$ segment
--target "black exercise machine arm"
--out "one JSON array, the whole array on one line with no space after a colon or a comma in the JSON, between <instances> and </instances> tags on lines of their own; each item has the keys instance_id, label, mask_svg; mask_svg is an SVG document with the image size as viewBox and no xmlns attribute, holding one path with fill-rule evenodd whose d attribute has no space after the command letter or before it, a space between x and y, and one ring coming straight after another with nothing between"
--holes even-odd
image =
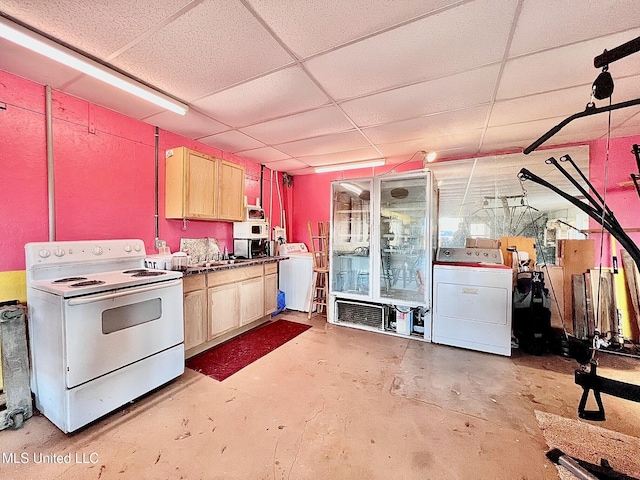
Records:
<instances>
[{"instance_id":1,"label":"black exercise machine arm","mask_svg":"<svg viewBox=\"0 0 640 480\"><path fill-rule=\"evenodd\" d=\"M591 103L588 104L584 111L572 115L564 120L544 134L530 145L523 150L524 154L528 154L534 151L541 145L552 137L562 129L566 125L576 119L604 112L606 112L636 105L640 105L640 98L601 107L596 107Z\"/></svg>"}]
</instances>

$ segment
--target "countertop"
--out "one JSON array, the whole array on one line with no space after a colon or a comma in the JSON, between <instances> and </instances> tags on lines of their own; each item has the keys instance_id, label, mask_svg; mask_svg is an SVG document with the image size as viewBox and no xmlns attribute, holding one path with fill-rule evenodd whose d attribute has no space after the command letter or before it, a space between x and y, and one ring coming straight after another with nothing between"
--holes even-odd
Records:
<instances>
[{"instance_id":1,"label":"countertop","mask_svg":"<svg viewBox=\"0 0 640 480\"><path fill-rule=\"evenodd\" d=\"M269 257L264 257L252 259L223 260L221 261L208 263L201 266L189 266L186 271L183 272L184 276L209 273L217 271L227 270L251 266L267 264L273 263L285 260L289 258L288 256L273 256Z\"/></svg>"}]
</instances>

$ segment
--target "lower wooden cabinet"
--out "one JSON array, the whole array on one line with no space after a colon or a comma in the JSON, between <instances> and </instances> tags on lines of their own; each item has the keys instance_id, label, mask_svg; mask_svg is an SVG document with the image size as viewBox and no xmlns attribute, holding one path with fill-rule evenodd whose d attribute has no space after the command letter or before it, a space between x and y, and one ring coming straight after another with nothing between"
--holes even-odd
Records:
<instances>
[{"instance_id":1,"label":"lower wooden cabinet","mask_svg":"<svg viewBox=\"0 0 640 480\"><path fill-rule=\"evenodd\" d=\"M229 284L215 287L208 288L208 335L207 340L211 340L218 336L236 328L239 326L240 312L239 306L240 292L237 284Z\"/></svg>"},{"instance_id":2,"label":"lower wooden cabinet","mask_svg":"<svg viewBox=\"0 0 640 480\"><path fill-rule=\"evenodd\" d=\"M246 280L237 285L239 291L240 305L240 326L245 325L261 318L264 316L264 278L262 276Z\"/></svg>"},{"instance_id":3,"label":"lower wooden cabinet","mask_svg":"<svg viewBox=\"0 0 640 480\"><path fill-rule=\"evenodd\" d=\"M251 327L251 324L274 312L277 307L277 262L266 264L252 264L227 270L214 271L206 274L188 275L183 278L184 326L185 348L186 356L190 357L218 343L241 333Z\"/></svg>"},{"instance_id":4,"label":"lower wooden cabinet","mask_svg":"<svg viewBox=\"0 0 640 480\"><path fill-rule=\"evenodd\" d=\"M269 315L277 310L278 280L278 264L274 263L275 264L268 264L264 265L265 269L264 284L264 311L265 315Z\"/></svg>"}]
</instances>

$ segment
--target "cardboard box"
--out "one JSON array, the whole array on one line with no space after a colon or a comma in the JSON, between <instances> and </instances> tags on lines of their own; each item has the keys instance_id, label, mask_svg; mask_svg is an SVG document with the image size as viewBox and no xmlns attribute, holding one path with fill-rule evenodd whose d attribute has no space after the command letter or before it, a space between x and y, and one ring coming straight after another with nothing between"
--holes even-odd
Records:
<instances>
[{"instance_id":1,"label":"cardboard box","mask_svg":"<svg viewBox=\"0 0 640 480\"><path fill-rule=\"evenodd\" d=\"M466 240L465 247L468 248L494 249L500 249L500 241L495 239L479 238L467 238Z\"/></svg>"}]
</instances>

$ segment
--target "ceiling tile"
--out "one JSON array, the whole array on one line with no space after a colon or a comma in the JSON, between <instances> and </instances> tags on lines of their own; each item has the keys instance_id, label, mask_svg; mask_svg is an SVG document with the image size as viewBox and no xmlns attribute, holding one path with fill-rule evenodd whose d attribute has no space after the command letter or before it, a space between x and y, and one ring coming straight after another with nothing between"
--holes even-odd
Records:
<instances>
[{"instance_id":1,"label":"ceiling tile","mask_svg":"<svg viewBox=\"0 0 640 480\"><path fill-rule=\"evenodd\" d=\"M363 129L363 133L375 144L396 142L418 138L428 139L430 137L459 132L470 129L476 129L484 126L488 110L488 106L475 107L427 116Z\"/></svg>"},{"instance_id":2,"label":"ceiling tile","mask_svg":"<svg viewBox=\"0 0 640 480\"><path fill-rule=\"evenodd\" d=\"M286 172L304 169L309 166L304 163L295 159L289 159L269 163L268 168L274 171L282 172Z\"/></svg>"},{"instance_id":3,"label":"ceiling tile","mask_svg":"<svg viewBox=\"0 0 640 480\"><path fill-rule=\"evenodd\" d=\"M313 155L319 155L361 148L369 145L365 137L357 131L334 134L286 143L275 146L280 150L294 157Z\"/></svg>"},{"instance_id":4,"label":"ceiling tile","mask_svg":"<svg viewBox=\"0 0 640 480\"><path fill-rule=\"evenodd\" d=\"M476 130L458 134L446 135L438 137L432 137L428 139L417 139L401 142L376 145L384 155L385 157L393 157L407 154L408 151L412 156L415 152L426 151L437 151L439 158L445 158L467 154L471 155L477 152L480 140L481 130Z\"/></svg>"},{"instance_id":5,"label":"ceiling tile","mask_svg":"<svg viewBox=\"0 0 640 480\"><path fill-rule=\"evenodd\" d=\"M637 0L620 0L599 2L586 5L584 0L567 0L552 2L545 0L526 0L523 4L510 50L510 55L515 56L560 46L606 35L638 27L638 7ZM601 52L594 51L591 56L595 56Z\"/></svg>"},{"instance_id":6,"label":"ceiling tile","mask_svg":"<svg viewBox=\"0 0 640 480\"><path fill-rule=\"evenodd\" d=\"M301 2L297 0L248 0L253 8L287 46L301 58L359 38L457 2L453 0L403 0L401 9L394 1L374 2L358 0L345 0L338 2Z\"/></svg>"},{"instance_id":7,"label":"ceiling tile","mask_svg":"<svg viewBox=\"0 0 640 480\"><path fill-rule=\"evenodd\" d=\"M254 124L286 115L318 107L327 104L328 100L326 96L299 67L291 67L270 74L193 102L195 106L205 113L222 122L241 127Z\"/></svg>"},{"instance_id":8,"label":"ceiling tile","mask_svg":"<svg viewBox=\"0 0 640 480\"><path fill-rule=\"evenodd\" d=\"M499 65L493 65L450 76L395 89L345 102L340 105L343 109L358 126L369 126L407 119L429 114L487 103L492 99L499 70Z\"/></svg>"},{"instance_id":9,"label":"ceiling tile","mask_svg":"<svg viewBox=\"0 0 640 480\"><path fill-rule=\"evenodd\" d=\"M200 138L199 141L206 144L227 152L234 153L257 148L264 147L264 144L237 131L229 131L206 137Z\"/></svg>"},{"instance_id":10,"label":"ceiling tile","mask_svg":"<svg viewBox=\"0 0 640 480\"><path fill-rule=\"evenodd\" d=\"M56 89L60 89L63 85L80 75L77 71L29 50L22 48L11 42L0 38L0 69L43 85L49 85Z\"/></svg>"},{"instance_id":11,"label":"ceiling tile","mask_svg":"<svg viewBox=\"0 0 640 480\"><path fill-rule=\"evenodd\" d=\"M78 79L64 88L64 92L81 98L92 98L92 103L97 104L137 119L145 118L163 111L163 108L155 105L117 88L104 83L92 77L81 75Z\"/></svg>"},{"instance_id":12,"label":"ceiling tile","mask_svg":"<svg viewBox=\"0 0 640 480\"><path fill-rule=\"evenodd\" d=\"M165 0L159 2L120 0L110 0L106 2L66 1L49 1L2 0L3 12L43 32L91 55L101 58L106 58L139 36L143 32L154 27L189 3L185 0Z\"/></svg>"},{"instance_id":13,"label":"ceiling tile","mask_svg":"<svg viewBox=\"0 0 640 480\"><path fill-rule=\"evenodd\" d=\"M514 16L516 3L510 0L477 0L347 46L311 59L305 63L311 73L320 81L335 99L345 99L378 91L395 86L404 85L444 76L502 60L505 51L511 25L510 19Z\"/></svg>"},{"instance_id":14,"label":"ceiling tile","mask_svg":"<svg viewBox=\"0 0 640 480\"><path fill-rule=\"evenodd\" d=\"M242 151L237 152L238 155L244 158L260 163L267 163L275 161L289 159L290 156L271 147L263 147L255 149Z\"/></svg>"},{"instance_id":15,"label":"ceiling tile","mask_svg":"<svg viewBox=\"0 0 640 480\"><path fill-rule=\"evenodd\" d=\"M239 130L265 143L270 145L292 141L310 137L350 130L354 128L352 124L335 105L321 108L246 127Z\"/></svg>"},{"instance_id":16,"label":"ceiling tile","mask_svg":"<svg viewBox=\"0 0 640 480\"><path fill-rule=\"evenodd\" d=\"M622 44L640 35L640 28L635 31L614 35L518 58L507 61L505 67L498 91L497 99L505 99L592 83L600 72L593 68L593 58L605 49ZM622 60L610 65L610 72L616 77L621 77L629 75L636 75L640 73L640 63Z\"/></svg>"},{"instance_id":17,"label":"ceiling tile","mask_svg":"<svg viewBox=\"0 0 640 480\"><path fill-rule=\"evenodd\" d=\"M146 122L177 134L193 139L207 136L229 130L229 127L218 122L200 113L191 107L184 116L178 115L169 111L167 111L142 119Z\"/></svg>"},{"instance_id":18,"label":"ceiling tile","mask_svg":"<svg viewBox=\"0 0 640 480\"><path fill-rule=\"evenodd\" d=\"M292 58L260 24L240 2L217 2L206 0L156 32L145 38L111 61L119 68L137 73L141 79L186 101L190 101L292 62Z\"/></svg>"},{"instance_id":19,"label":"ceiling tile","mask_svg":"<svg viewBox=\"0 0 640 480\"><path fill-rule=\"evenodd\" d=\"M311 166L321 166L342 163L346 163L380 158L380 155L376 149L372 147L358 149L333 153L322 155L300 156L298 158L305 163Z\"/></svg>"}]
</instances>

